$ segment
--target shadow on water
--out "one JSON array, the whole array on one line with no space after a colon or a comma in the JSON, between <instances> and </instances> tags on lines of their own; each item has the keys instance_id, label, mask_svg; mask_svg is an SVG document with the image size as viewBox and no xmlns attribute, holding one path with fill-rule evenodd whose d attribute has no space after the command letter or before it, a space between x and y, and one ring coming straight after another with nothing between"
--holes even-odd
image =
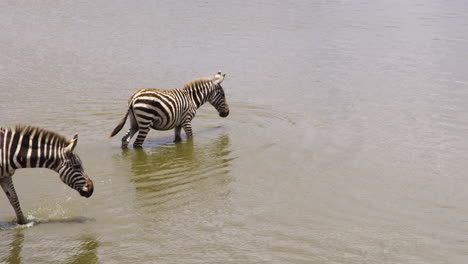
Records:
<instances>
[{"instance_id":1,"label":"shadow on water","mask_svg":"<svg viewBox=\"0 0 468 264\"><path fill-rule=\"evenodd\" d=\"M74 254L70 254L63 263L71 263L75 264L84 263L98 263L97 250L99 246L99 242L90 234L80 236L77 240L78 244L74 243L74 248L67 248L63 251L70 252L75 252ZM2 239L7 239L11 238L11 242L6 245L9 251L4 257L0 258L0 263L15 264L24 263L21 256L22 250L25 244L25 235L26 229L22 228L14 223L9 222L9 225L18 227L16 228L10 228L2 235ZM89 221L89 219L83 218L71 218L73 219L52 220L40 223L81 223ZM1 223L2 227L6 225L5 223Z\"/></svg>"},{"instance_id":2,"label":"shadow on water","mask_svg":"<svg viewBox=\"0 0 468 264\"><path fill-rule=\"evenodd\" d=\"M216 138L200 144L195 143L193 139L177 143L173 143L147 149L142 149L124 150L122 154L123 158L128 160L130 164L130 170L132 175L131 180L135 186L137 195L142 207L147 207L156 205L172 207L191 202L197 199L203 199L201 196L213 194L226 193L226 188L220 186L226 187L230 180L229 173L229 168L231 163L235 158L231 156L230 141L228 135L222 134Z\"/></svg>"},{"instance_id":3,"label":"shadow on water","mask_svg":"<svg viewBox=\"0 0 468 264\"><path fill-rule=\"evenodd\" d=\"M92 221L96 221L94 220L96 219L78 216L76 217L61 218L55 219L37 219L33 217L28 217L28 223L27 223L23 225L18 225L15 220L9 221L1 221L0 224L0 231L4 230L13 229L22 229L34 226L41 224L67 223L84 223Z\"/></svg>"}]
</instances>

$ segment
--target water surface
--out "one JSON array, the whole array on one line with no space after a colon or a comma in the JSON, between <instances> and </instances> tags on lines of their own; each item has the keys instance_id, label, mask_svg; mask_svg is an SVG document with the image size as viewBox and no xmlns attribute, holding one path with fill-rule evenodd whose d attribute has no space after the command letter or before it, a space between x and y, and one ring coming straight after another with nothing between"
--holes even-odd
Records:
<instances>
[{"instance_id":1,"label":"water surface","mask_svg":"<svg viewBox=\"0 0 468 264\"><path fill-rule=\"evenodd\" d=\"M54 172L44 169L19 169L13 177L23 210L32 222L26 227L18 227L11 223L14 213L5 196L0 195L0 263L466 263L468 259L468 180L467 176L468 136L468 5L463 1L297 1L285 3L266 1L196 1L180 4L168 1L152 1L97 3L42 1L37 3L10 1L0 2L0 125L34 124L59 132L68 137L79 134L78 152L95 184L95 194L86 200L63 184ZM137 88L173 89L197 77L214 75L218 70L228 73L223 84L231 109L228 119L219 118L214 108L206 104L199 110L193 123L194 139L173 144L173 131L151 131L142 150L120 150L122 133L111 139L107 137L125 113L128 98Z\"/></svg>"}]
</instances>

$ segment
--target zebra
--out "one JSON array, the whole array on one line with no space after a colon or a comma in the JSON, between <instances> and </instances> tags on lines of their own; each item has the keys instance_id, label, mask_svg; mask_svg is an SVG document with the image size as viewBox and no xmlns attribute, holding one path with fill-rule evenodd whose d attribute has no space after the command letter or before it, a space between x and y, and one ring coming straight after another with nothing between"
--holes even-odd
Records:
<instances>
[{"instance_id":1,"label":"zebra","mask_svg":"<svg viewBox=\"0 0 468 264\"><path fill-rule=\"evenodd\" d=\"M0 127L0 183L16 214L16 219L18 224L25 224L26 220L21 210L19 201L12 181L12 177L16 169L25 168L47 168L55 171L60 175L60 179L66 184L72 188L78 191L80 195L89 198L94 192L93 182L83 170L82 163L78 155L73 152L78 140L76 133L72 140L67 140L65 137L42 128L31 126L18 125L10 128Z\"/></svg>"},{"instance_id":2,"label":"zebra","mask_svg":"<svg viewBox=\"0 0 468 264\"><path fill-rule=\"evenodd\" d=\"M137 132L139 132L133 146L140 149L151 127L156 130L166 130L175 129L175 137L174 142L181 142L181 129L183 128L188 140L192 135L192 131L191 122L195 115L197 109L207 101L211 103L216 109L221 117L227 117L229 114L229 107L226 101L224 90L221 85L226 75L219 72L214 77L208 78L199 78L186 83L182 89L165 90L153 89L139 89L129 99L127 112L112 132L110 137L115 136L124 126L128 116L130 117L130 128L127 133L121 140L121 144L122 148L127 148L131 138Z\"/></svg>"}]
</instances>

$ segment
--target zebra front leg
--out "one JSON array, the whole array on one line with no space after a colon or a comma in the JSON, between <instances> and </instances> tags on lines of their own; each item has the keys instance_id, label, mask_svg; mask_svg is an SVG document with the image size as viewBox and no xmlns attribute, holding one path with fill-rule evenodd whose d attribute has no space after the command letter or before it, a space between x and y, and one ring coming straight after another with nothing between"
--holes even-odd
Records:
<instances>
[{"instance_id":1,"label":"zebra front leg","mask_svg":"<svg viewBox=\"0 0 468 264\"><path fill-rule=\"evenodd\" d=\"M21 210L19 201L12 181L12 176L8 176L1 179L0 178L0 183L12 206L13 207L16 214L18 224L26 224L26 220Z\"/></svg>"},{"instance_id":2,"label":"zebra front leg","mask_svg":"<svg viewBox=\"0 0 468 264\"><path fill-rule=\"evenodd\" d=\"M144 141L150 129L150 127L140 128L142 127L140 127L137 138L136 139L133 145L134 148L141 148Z\"/></svg>"},{"instance_id":3,"label":"zebra front leg","mask_svg":"<svg viewBox=\"0 0 468 264\"><path fill-rule=\"evenodd\" d=\"M181 133L182 125L179 125L175 127L175 137L174 142L179 142L183 139L181 139L181 135L180 135Z\"/></svg>"}]
</instances>

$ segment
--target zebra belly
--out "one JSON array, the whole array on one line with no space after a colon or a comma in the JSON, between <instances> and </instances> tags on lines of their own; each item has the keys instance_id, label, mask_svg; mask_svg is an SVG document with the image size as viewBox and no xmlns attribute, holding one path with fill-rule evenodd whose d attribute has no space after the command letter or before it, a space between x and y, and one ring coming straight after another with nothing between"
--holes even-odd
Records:
<instances>
[{"instance_id":1,"label":"zebra belly","mask_svg":"<svg viewBox=\"0 0 468 264\"><path fill-rule=\"evenodd\" d=\"M173 129L178 125L181 123L181 118L167 118L167 116L164 117L164 118L159 115L149 115L145 112L139 113L137 109L135 112L136 119L139 127L148 127L148 126L156 130L169 130Z\"/></svg>"},{"instance_id":2,"label":"zebra belly","mask_svg":"<svg viewBox=\"0 0 468 264\"><path fill-rule=\"evenodd\" d=\"M132 104L132 109L139 128L150 127L156 130L170 130L181 124L185 113L180 104L174 104L175 99L169 99L163 94L155 94L152 96L146 95L135 98Z\"/></svg>"},{"instance_id":3,"label":"zebra belly","mask_svg":"<svg viewBox=\"0 0 468 264\"><path fill-rule=\"evenodd\" d=\"M176 123L164 124L161 123L160 120L157 120L155 119L150 127L156 130L161 130L161 131L174 129L177 125Z\"/></svg>"}]
</instances>

